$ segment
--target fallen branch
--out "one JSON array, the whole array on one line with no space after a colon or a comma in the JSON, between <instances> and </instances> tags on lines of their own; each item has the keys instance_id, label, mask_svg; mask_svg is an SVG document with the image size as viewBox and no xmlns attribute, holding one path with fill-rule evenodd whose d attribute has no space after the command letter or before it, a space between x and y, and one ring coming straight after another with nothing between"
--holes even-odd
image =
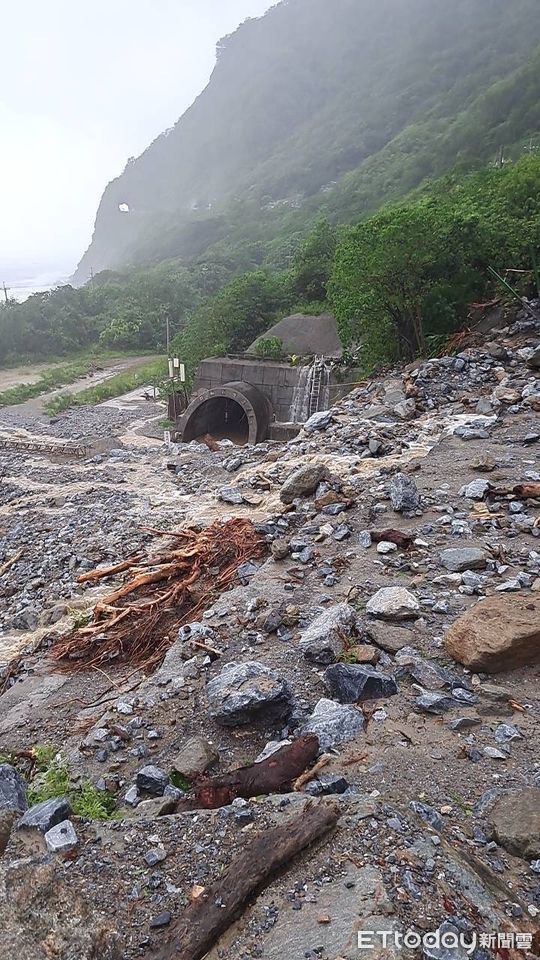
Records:
<instances>
[{"instance_id":1,"label":"fallen branch","mask_svg":"<svg viewBox=\"0 0 540 960\"><path fill-rule=\"evenodd\" d=\"M248 798L275 793L294 782L299 775L315 760L319 751L319 739L314 735L309 735L283 747L263 761L239 768L228 773L200 780L196 785L193 794L178 804L178 810L214 809L230 804L236 798Z\"/></svg>"},{"instance_id":2,"label":"fallen branch","mask_svg":"<svg viewBox=\"0 0 540 960\"><path fill-rule=\"evenodd\" d=\"M293 786L294 792L299 792L303 787L307 783L314 779L322 769L324 769L333 758L329 755L324 754L313 768L304 772L300 777L298 777Z\"/></svg>"},{"instance_id":3,"label":"fallen branch","mask_svg":"<svg viewBox=\"0 0 540 960\"><path fill-rule=\"evenodd\" d=\"M171 925L165 939L155 955L157 960L201 960L233 922L241 913L247 902L258 889L267 884L272 875L304 849L334 828L339 819L340 813L337 807L324 804L314 805L310 804L296 817L283 825L262 832L247 844L243 852L236 857L218 881L205 889L203 893L189 904L180 919Z\"/></svg>"},{"instance_id":4,"label":"fallen branch","mask_svg":"<svg viewBox=\"0 0 540 960\"><path fill-rule=\"evenodd\" d=\"M15 555L3 564L0 568L0 577L2 577L21 557L24 551L22 547Z\"/></svg>"}]
</instances>

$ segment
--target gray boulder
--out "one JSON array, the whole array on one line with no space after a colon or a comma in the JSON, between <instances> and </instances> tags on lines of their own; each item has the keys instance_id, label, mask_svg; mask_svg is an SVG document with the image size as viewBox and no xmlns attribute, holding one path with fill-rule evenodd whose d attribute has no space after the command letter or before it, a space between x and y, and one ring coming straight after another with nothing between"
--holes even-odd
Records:
<instances>
[{"instance_id":1,"label":"gray boulder","mask_svg":"<svg viewBox=\"0 0 540 960\"><path fill-rule=\"evenodd\" d=\"M186 741L182 746L178 754L172 764L174 770L188 780L193 780L201 775L219 759L219 755L213 746L203 737L195 736Z\"/></svg>"},{"instance_id":2,"label":"gray boulder","mask_svg":"<svg viewBox=\"0 0 540 960\"><path fill-rule=\"evenodd\" d=\"M280 498L283 503L290 504L298 497L307 496L315 492L319 484L326 474L326 467L322 464L310 464L301 467L293 472L287 479L283 485L280 492Z\"/></svg>"},{"instance_id":3,"label":"gray boulder","mask_svg":"<svg viewBox=\"0 0 540 960\"><path fill-rule=\"evenodd\" d=\"M325 671L323 680L332 697L342 703L355 703L365 700L383 698L397 694L398 688L393 677L379 672L368 665L334 664Z\"/></svg>"},{"instance_id":4,"label":"gray boulder","mask_svg":"<svg viewBox=\"0 0 540 960\"><path fill-rule=\"evenodd\" d=\"M148 793L154 796L162 796L169 782L169 777L165 771L158 767L153 765L147 765L138 771L136 777L136 785L138 790Z\"/></svg>"},{"instance_id":5,"label":"gray boulder","mask_svg":"<svg viewBox=\"0 0 540 960\"><path fill-rule=\"evenodd\" d=\"M413 595L403 587L386 587L379 590L368 602L366 606L366 612L375 618L387 620L403 620L417 618L420 612L419 604Z\"/></svg>"},{"instance_id":6,"label":"gray boulder","mask_svg":"<svg viewBox=\"0 0 540 960\"><path fill-rule=\"evenodd\" d=\"M61 798L56 798L42 802L29 809L18 822L17 827L21 829L34 829L44 834L57 824L69 818L72 812L70 802L65 796Z\"/></svg>"},{"instance_id":7,"label":"gray boulder","mask_svg":"<svg viewBox=\"0 0 540 960\"><path fill-rule=\"evenodd\" d=\"M64 820L46 832L44 838L48 851L52 853L66 853L78 846L79 841L75 830L72 824L69 820Z\"/></svg>"},{"instance_id":8,"label":"gray boulder","mask_svg":"<svg viewBox=\"0 0 540 960\"><path fill-rule=\"evenodd\" d=\"M530 788L518 791L513 791L500 799L495 805L491 812L490 818L496 840L509 852L515 856L530 860L540 857L540 789Z\"/></svg>"},{"instance_id":9,"label":"gray boulder","mask_svg":"<svg viewBox=\"0 0 540 960\"><path fill-rule=\"evenodd\" d=\"M258 720L273 721L286 719L293 710L294 702L292 693L286 681L264 665L256 661L249 661L242 663L230 663L219 674L207 684L207 694L211 716L224 726L236 726Z\"/></svg>"},{"instance_id":10,"label":"gray boulder","mask_svg":"<svg viewBox=\"0 0 540 960\"><path fill-rule=\"evenodd\" d=\"M392 480L390 487L390 496L393 509L397 512L406 513L414 513L420 508L420 496L415 481L410 477L402 473L398 473Z\"/></svg>"},{"instance_id":11,"label":"gray boulder","mask_svg":"<svg viewBox=\"0 0 540 960\"><path fill-rule=\"evenodd\" d=\"M28 809L27 796L27 787L25 781L15 768L9 764L0 764L0 810L13 810L21 813Z\"/></svg>"},{"instance_id":12,"label":"gray boulder","mask_svg":"<svg viewBox=\"0 0 540 960\"><path fill-rule=\"evenodd\" d=\"M450 548L441 552L440 559L442 564L449 572L462 572L470 570L484 569L487 564L487 560L485 552L479 548L467 547L462 548Z\"/></svg>"},{"instance_id":13,"label":"gray boulder","mask_svg":"<svg viewBox=\"0 0 540 960\"><path fill-rule=\"evenodd\" d=\"M354 630L356 622L356 612L353 607L346 603L342 603L330 608L317 617L310 626L303 634L300 640L300 648L307 660L324 665L332 663L342 654L345 648L345 642Z\"/></svg>"},{"instance_id":14,"label":"gray boulder","mask_svg":"<svg viewBox=\"0 0 540 960\"><path fill-rule=\"evenodd\" d=\"M364 731L365 725L364 719L360 713L352 707L339 704L329 699L321 699L315 706L313 713L299 731L302 736L312 733L318 735L321 751L326 751L351 740Z\"/></svg>"}]
</instances>

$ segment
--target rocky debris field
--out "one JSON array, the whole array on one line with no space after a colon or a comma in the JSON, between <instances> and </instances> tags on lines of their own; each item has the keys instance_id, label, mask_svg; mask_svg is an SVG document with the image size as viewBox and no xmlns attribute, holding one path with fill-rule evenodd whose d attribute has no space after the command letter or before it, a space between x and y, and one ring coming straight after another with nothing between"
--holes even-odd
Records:
<instances>
[{"instance_id":1,"label":"rocky debris field","mask_svg":"<svg viewBox=\"0 0 540 960\"><path fill-rule=\"evenodd\" d=\"M7 956L72 958L208 957L212 960L350 960L359 956L358 935L373 939L367 956L421 956L433 960L538 955L540 904L540 327L523 314L488 339L474 339L461 353L411 365L364 383L329 411L318 412L291 442L235 447L227 442L166 447L149 427L158 410L93 408L37 424L16 422L8 410L0 413L0 431L85 440L92 448L86 459L3 450L0 509L0 653L3 661L0 703L0 897L0 939ZM175 622L174 609L168 611L168 651L157 671L147 676L123 655L99 667L51 659L50 649L62 637L88 626L95 603L126 582L124 572L88 585L78 580L98 566L113 566L140 554L155 556L157 530L201 529L239 517L250 520L265 545L264 557L239 566L233 589L216 594L196 621ZM274 856L322 804L337 823L267 876L259 838L267 830L276 838ZM185 937L213 923L210 943L188 946ZM246 887L245 904L233 911L234 893ZM259 891L247 890L258 869Z\"/></svg>"}]
</instances>

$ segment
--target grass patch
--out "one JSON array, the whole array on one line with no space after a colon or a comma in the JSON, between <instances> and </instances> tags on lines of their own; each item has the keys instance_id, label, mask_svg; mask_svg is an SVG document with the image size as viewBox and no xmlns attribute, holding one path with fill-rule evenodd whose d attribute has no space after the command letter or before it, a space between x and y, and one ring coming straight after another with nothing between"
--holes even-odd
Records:
<instances>
[{"instance_id":1,"label":"grass patch","mask_svg":"<svg viewBox=\"0 0 540 960\"><path fill-rule=\"evenodd\" d=\"M94 405L122 395L145 385L152 384L157 386L167 377L167 369L165 360L161 358L143 365L132 371L127 371L109 378L103 382L87 389L77 394L61 394L45 404L45 409L48 414L53 416L75 406Z\"/></svg>"},{"instance_id":2,"label":"grass patch","mask_svg":"<svg viewBox=\"0 0 540 960\"><path fill-rule=\"evenodd\" d=\"M36 772L28 788L28 803L30 807L40 803L60 797L68 797L74 814L87 820L109 820L113 815L118 818L115 798L106 792L98 790L92 782L87 780L77 787L71 786L68 768L55 747L47 746L35 746L32 750ZM0 761L17 766L21 762L15 753L0 756Z\"/></svg>"},{"instance_id":3,"label":"grass patch","mask_svg":"<svg viewBox=\"0 0 540 960\"><path fill-rule=\"evenodd\" d=\"M191 788L190 783L176 771L173 770L170 776L170 780L173 786L185 792L189 792Z\"/></svg>"},{"instance_id":4,"label":"grass patch","mask_svg":"<svg viewBox=\"0 0 540 960\"><path fill-rule=\"evenodd\" d=\"M71 384L76 380L89 374L107 360L128 358L130 353L118 353L105 351L98 353L86 353L43 373L35 383L22 383L5 391L0 393L0 407L18 404L37 397L52 390Z\"/></svg>"}]
</instances>

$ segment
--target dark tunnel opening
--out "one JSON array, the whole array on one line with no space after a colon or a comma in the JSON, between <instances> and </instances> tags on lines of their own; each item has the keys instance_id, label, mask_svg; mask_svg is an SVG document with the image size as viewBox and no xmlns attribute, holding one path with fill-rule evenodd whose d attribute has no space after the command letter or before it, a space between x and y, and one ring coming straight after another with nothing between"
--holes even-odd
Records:
<instances>
[{"instance_id":1,"label":"dark tunnel opening","mask_svg":"<svg viewBox=\"0 0 540 960\"><path fill-rule=\"evenodd\" d=\"M211 398L203 402L190 416L183 433L183 442L189 442L209 435L216 440L229 439L237 445L247 444L249 440L249 425L247 415L239 403L227 397L220 396Z\"/></svg>"}]
</instances>

